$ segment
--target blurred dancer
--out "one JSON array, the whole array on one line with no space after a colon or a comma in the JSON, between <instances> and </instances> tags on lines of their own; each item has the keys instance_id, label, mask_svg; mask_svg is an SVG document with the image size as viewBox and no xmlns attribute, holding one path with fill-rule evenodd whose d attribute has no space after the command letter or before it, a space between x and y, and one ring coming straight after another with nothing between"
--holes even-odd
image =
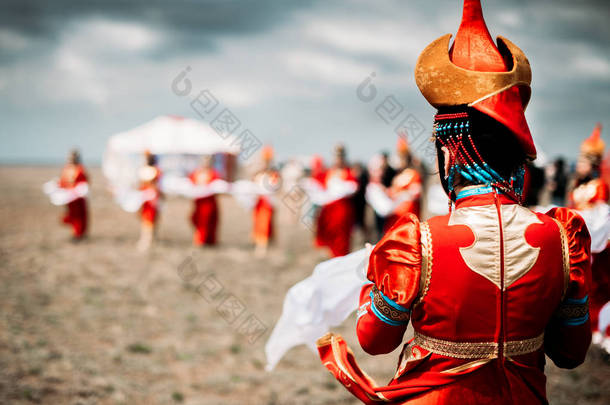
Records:
<instances>
[{"instance_id":1,"label":"blurred dancer","mask_svg":"<svg viewBox=\"0 0 610 405\"><path fill-rule=\"evenodd\" d=\"M281 179L279 173L272 165L274 152L272 146L266 146L262 148L261 155L263 167L254 177L254 181L265 193L259 194L253 212L253 237L255 244L255 254L260 257L266 255L270 243L274 237L274 198L272 194L278 190L281 185Z\"/></svg>"},{"instance_id":2,"label":"blurred dancer","mask_svg":"<svg viewBox=\"0 0 610 405\"><path fill-rule=\"evenodd\" d=\"M553 163L549 178L550 178L548 186L550 190L551 204L558 206L565 206L565 201L567 189L567 178L565 166L565 160L562 158L557 158Z\"/></svg>"},{"instance_id":3,"label":"blurred dancer","mask_svg":"<svg viewBox=\"0 0 610 405\"><path fill-rule=\"evenodd\" d=\"M305 192L307 196L305 208L301 207L302 213L295 209L296 215L299 216L302 223L311 224L315 224L321 208L325 204L321 201L311 198L311 194L319 193L323 192L326 174L327 170L322 157L316 154L311 156L309 167L306 170L306 176L300 183L300 190Z\"/></svg>"},{"instance_id":4,"label":"blurred dancer","mask_svg":"<svg viewBox=\"0 0 610 405\"><path fill-rule=\"evenodd\" d=\"M526 162L525 173L524 186L523 205L530 207L534 207L539 205L540 197L541 193L545 186L545 181L544 170L538 167L532 162Z\"/></svg>"},{"instance_id":5,"label":"blurred dancer","mask_svg":"<svg viewBox=\"0 0 610 405\"><path fill-rule=\"evenodd\" d=\"M80 240L85 236L87 229L87 222L88 218L87 205L85 197L80 197L68 203L66 212L62 220L64 224L68 224L72 227L73 237L74 240ZM66 165L63 167L59 181L59 187L65 189L73 189L80 184L87 183L88 181L86 173L82 164L79 152L75 149L69 153Z\"/></svg>"},{"instance_id":6,"label":"blurred dancer","mask_svg":"<svg viewBox=\"0 0 610 405\"><path fill-rule=\"evenodd\" d=\"M397 151L400 161L400 167L397 174L393 179L387 191L390 197L398 204L393 213L385 218L383 233L387 232L400 218L411 213L420 218L420 202L422 191L422 180L420 174L413 166L413 160L407 140L400 135L397 142Z\"/></svg>"},{"instance_id":7,"label":"blurred dancer","mask_svg":"<svg viewBox=\"0 0 610 405\"><path fill-rule=\"evenodd\" d=\"M194 245L199 246L216 244L216 236L217 226L219 219L219 213L216 198L216 194L194 199L194 210L191 217L192 224L195 228L193 239ZM213 167L213 156L205 156L202 160L200 167L190 174L189 178L195 186L207 186L215 180L220 178L219 174Z\"/></svg>"},{"instance_id":8,"label":"blurred dancer","mask_svg":"<svg viewBox=\"0 0 610 405\"><path fill-rule=\"evenodd\" d=\"M145 165L139 169L138 174L140 185L139 189L143 192L144 200L140 210L141 214L141 231L140 238L138 242L138 250L144 251L149 249L154 239L156 232L156 226L158 219L159 206L161 195L159 184L161 173L157 166L157 161L156 156L146 150L145 155Z\"/></svg>"},{"instance_id":9,"label":"blurred dancer","mask_svg":"<svg viewBox=\"0 0 610 405\"><path fill-rule=\"evenodd\" d=\"M536 150L523 113L530 96L531 71L528 60L520 49L502 37L494 43L483 20L480 0L465 0L462 22L451 48L449 34L437 39L422 52L415 67L416 81L421 92L431 105L439 110L435 117L434 141L439 165L439 176L453 207L452 213L420 222L414 214L403 216L371 251L367 271L368 283L362 288L357 320L358 339L364 350L371 354L389 353L401 344L409 321L413 324L414 336L401 351L396 372L387 386L377 386L357 365L353 354L339 336L328 334L317 342L322 361L341 383L365 404L547 404L544 372L545 354L560 368L574 368L584 361L591 337L587 302L590 272L589 252L590 240L583 218L565 208L554 208L546 214L535 213L520 204L523 190L524 162L536 157Z\"/></svg>"},{"instance_id":10,"label":"blurred dancer","mask_svg":"<svg viewBox=\"0 0 610 405\"><path fill-rule=\"evenodd\" d=\"M609 186L601 178L600 168L605 147L605 143L601 138L601 124L598 123L590 136L581 145L581 152L577 162L573 188L569 194L571 206L580 211L593 211L599 208L606 208L609 200ZM593 254L592 269L592 290L590 296L590 310L593 330L597 332L599 313L603 305L610 300L610 241L607 242L605 249Z\"/></svg>"},{"instance_id":11,"label":"blurred dancer","mask_svg":"<svg viewBox=\"0 0 610 405\"><path fill-rule=\"evenodd\" d=\"M572 188L569 194L570 207L580 210L591 208L599 203L607 203L609 199L609 187L600 177L600 167L605 147L605 143L601 138L601 124L598 123L590 136L581 145L581 152L576 167Z\"/></svg>"},{"instance_id":12,"label":"blurred dancer","mask_svg":"<svg viewBox=\"0 0 610 405\"><path fill-rule=\"evenodd\" d=\"M394 179L398 172L390 165L389 160L389 155L387 151L383 151L381 154L380 167L375 169L379 171L379 181L382 186L386 188L390 188ZM387 217L384 217L375 212L375 225L377 232L379 236L383 235L385 228L386 230L386 221Z\"/></svg>"},{"instance_id":13,"label":"blurred dancer","mask_svg":"<svg viewBox=\"0 0 610 405\"><path fill-rule=\"evenodd\" d=\"M321 207L317 221L316 238L316 245L329 248L333 257L346 255L350 250L351 234L354 223L354 210L353 201L351 197L357 188L357 183L347 163L345 146L339 144L335 149L333 167L328 170L324 178L324 186L329 194L336 196Z\"/></svg>"},{"instance_id":14,"label":"blurred dancer","mask_svg":"<svg viewBox=\"0 0 610 405\"><path fill-rule=\"evenodd\" d=\"M310 177L317 182L320 186L324 185L326 174L326 169L322 157L318 155L313 155L311 159Z\"/></svg>"},{"instance_id":15,"label":"blurred dancer","mask_svg":"<svg viewBox=\"0 0 610 405\"><path fill-rule=\"evenodd\" d=\"M365 241L369 242L369 230L366 221L366 203L365 196L366 188L369 182L369 175L367 170L362 163L357 162L352 167L352 171L353 175L357 181L358 187L352 198L354 207L354 225L361 230Z\"/></svg>"}]
</instances>

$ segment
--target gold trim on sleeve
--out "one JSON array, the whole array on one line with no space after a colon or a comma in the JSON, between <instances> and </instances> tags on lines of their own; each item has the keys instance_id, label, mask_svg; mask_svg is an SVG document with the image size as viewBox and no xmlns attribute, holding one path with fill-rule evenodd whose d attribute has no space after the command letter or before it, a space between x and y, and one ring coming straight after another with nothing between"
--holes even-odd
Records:
<instances>
[{"instance_id":1,"label":"gold trim on sleeve","mask_svg":"<svg viewBox=\"0 0 610 405\"><path fill-rule=\"evenodd\" d=\"M562 300L565 295L569 283L570 275L570 267L569 248L569 244L566 231L564 227L561 222L554 218L552 218L555 222L560 230L562 254L563 262L564 284L562 296Z\"/></svg>"},{"instance_id":2,"label":"gold trim on sleeve","mask_svg":"<svg viewBox=\"0 0 610 405\"><path fill-rule=\"evenodd\" d=\"M422 261L420 279L419 295L414 305L420 304L428 291L431 277L433 261L432 250L432 242L429 224L426 222L422 222L420 226L421 240Z\"/></svg>"}]
</instances>

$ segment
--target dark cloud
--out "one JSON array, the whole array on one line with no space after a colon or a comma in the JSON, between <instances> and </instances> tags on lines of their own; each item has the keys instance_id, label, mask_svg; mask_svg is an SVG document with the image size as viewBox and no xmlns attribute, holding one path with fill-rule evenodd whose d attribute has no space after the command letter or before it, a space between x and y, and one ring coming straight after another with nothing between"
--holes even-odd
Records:
<instances>
[{"instance_id":1,"label":"dark cloud","mask_svg":"<svg viewBox=\"0 0 610 405\"><path fill-rule=\"evenodd\" d=\"M288 0L284 1L266 0L248 1L226 0L207 1L163 0L99 1L57 0L52 1L38 0L4 0L0 5L0 25L33 35L51 35L67 21L78 18L101 16L122 19L135 20L180 30L187 30L200 32L242 34L267 29L282 20L296 9L309 7L315 2L311 0Z\"/></svg>"},{"instance_id":2,"label":"dark cloud","mask_svg":"<svg viewBox=\"0 0 610 405\"><path fill-rule=\"evenodd\" d=\"M107 136L163 113L192 114L187 100L175 97L169 90L171 79L187 65L193 67L192 79L198 89L208 86L250 129L274 144L282 155L295 154L294 145L310 140L300 153L320 152L340 140L349 141L353 153L365 158L375 149L393 145L391 128L376 115L374 103L364 104L355 97L355 87L372 71L376 72L381 97L392 94L428 126L433 113L414 86L413 65L417 56L427 43L448 32L455 33L460 22L461 2L456 0L330 0L222 0L212 1L134 0L128 1L0 0L0 117L5 129L1 134L0 159L62 159L65 149L80 141L86 153L98 160ZM533 94L527 115L536 140L552 154L574 152L595 121L607 119L610 103L610 0L599 0L500 0L484 2L484 12L492 34L507 36L525 51L533 67ZM140 46L135 38L117 39L117 33L130 32L142 36Z\"/></svg>"},{"instance_id":3,"label":"dark cloud","mask_svg":"<svg viewBox=\"0 0 610 405\"><path fill-rule=\"evenodd\" d=\"M213 49L215 39L220 36L235 36L253 34L273 28L277 24L285 22L295 11L311 7L317 1L313 0L286 0L282 1L270 0L243 1L233 0L171 0L151 0L111 1L101 0L89 1L67 0L3 0L0 4L0 26L35 40L36 43L51 47L67 24L89 18L105 18L121 21L135 21L171 34L171 46L159 52L150 53L152 58L157 59L185 49ZM25 52L4 50L4 55L0 54L1 60L7 60L10 56L21 57Z\"/></svg>"}]
</instances>

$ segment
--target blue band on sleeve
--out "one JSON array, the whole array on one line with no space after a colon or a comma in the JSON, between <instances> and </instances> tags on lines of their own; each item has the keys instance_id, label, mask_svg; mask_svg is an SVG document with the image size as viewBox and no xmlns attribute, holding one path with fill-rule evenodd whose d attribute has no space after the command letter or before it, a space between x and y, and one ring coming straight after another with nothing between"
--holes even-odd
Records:
<instances>
[{"instance_id":1,"label":"blue band on sleeve","mask_svg":"<svg viewBox=\"0 0 610 405\"><path fill-rule=\"evenodd\" d=\"M586 303L588 299L588 295L582 298L578 299L570 298L565 298L564 303L567 304L584 304Z\"/></svg>"},{"instance_id":2,"label":"blue band on sleeve","mask_svg":"<svg viewBox=\"0 0 610 405\"><path fill-rule=\"evenodd\" d=\"M386 303L395 309L401 312L410 312L410 310L398 304L386 296L385 296L381 290L377 290L379 291L379 293Z\"/></svg>"},{"instance_id":3,"label":"blue band on sleeve","mask_svg":"<svg viewBox=\"0 0 610 405\"><path fill-rule=\"evenodd\" d=\"M573 326L577 326L586 323L589 318L589 303L588 296L579 299L573 298L565 298L555 315L559 320L562 325Z\"/></svg>"},{"instance_id":4,"label":"blue band on sleeve","mask_svg":"<svg viewBox=\"0 0 610 405\"><path fill-rule=\"evenodd\" d=\"M589 314L588 313L584 316L576 318L564 319L562 322L563 325L574 326L578 326L583 324L586 323L589 318Z\"/></svg>"},{"instance_id":5,"label":"blue band on sleeve","mask_svg":"<svg viewBox=\"0 0 610 405\"><path fill-rule=\"evenodd\" d=\"M408 320L405 321L401 320L397 320L391 319L382 313L379 309L375 304L375 301L373 292L372 290L369 294L371 299L371 303L370 307L373 313L378 319L387 324L394 326L404 326L408 324ZM408 317L408 315L404 314Z\"/></svg>"}]
</instances>

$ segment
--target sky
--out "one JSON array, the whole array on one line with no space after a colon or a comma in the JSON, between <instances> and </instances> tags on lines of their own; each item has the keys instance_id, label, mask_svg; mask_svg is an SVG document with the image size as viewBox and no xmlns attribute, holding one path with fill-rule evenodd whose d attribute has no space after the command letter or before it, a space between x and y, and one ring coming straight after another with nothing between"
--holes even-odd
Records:
<instances>
[{"instance_id":1,"label":"sky","mask_svg":"<svg viewBox=\"0 0 610 405\"><path fill-rule=\"evenodd\" d=\"M262 142L273 144L279 158L320 153L328 157L334 144L344 142L352 159L366 160L374 153L395 147L395 128L403 120L427 137L431 132L434 109L427 104L415 85L413 71L417 57L427 44L446 33L456 33L461 17L462 1L329 0L187 1L133 0L129 1L3 0L0 4L0 163L61 163L70 147L80 147L85 163L99 164L108 138L164 114L202 119L190 104L204 89L229 111ZM599 120L610 129L610 1L525 0L483 0L484 15L492 36L503 35L518 45L529 58L532 68L532 98L525 114L540 152L549 159L561 154L574 159L580 143ZM389 97L401 107L394 121L378 108ZM174 82L183 71L191 85L189 94L181 96L185 81ZM375 97L366 92L365 80L376 88ZM610 143L609 129L602 136Z\"/></svg>"}]
</instances>

